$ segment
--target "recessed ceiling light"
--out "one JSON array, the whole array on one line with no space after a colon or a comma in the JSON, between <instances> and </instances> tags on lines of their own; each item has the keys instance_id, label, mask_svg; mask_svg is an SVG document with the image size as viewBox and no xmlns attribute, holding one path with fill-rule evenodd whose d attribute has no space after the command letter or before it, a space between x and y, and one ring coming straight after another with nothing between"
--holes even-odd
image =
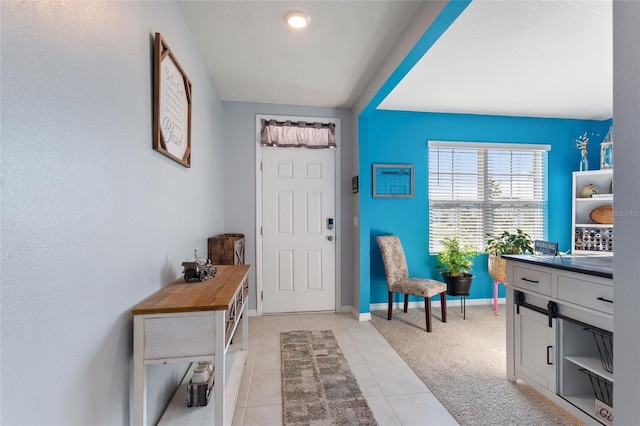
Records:
<instances>
[{"instance_id":1,"label":"recessed ceiling light","mask_svg":"<svg viewBox=\"0 0 640 426\"><path fill-rule=\"evenodd\" d=\"M310 16L302 11L293 10L295 11L290 11L286 13L284 17L289 26L298 29L306 27L310 22Z\"/></svg>"}]
</instances>

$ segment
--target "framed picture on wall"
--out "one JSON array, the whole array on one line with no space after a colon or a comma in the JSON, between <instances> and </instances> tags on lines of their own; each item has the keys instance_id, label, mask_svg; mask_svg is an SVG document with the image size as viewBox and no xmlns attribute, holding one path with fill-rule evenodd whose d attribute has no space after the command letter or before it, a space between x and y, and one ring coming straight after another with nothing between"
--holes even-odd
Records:
<instances>
[{"instance_id":1,"label":"framed picture on wall","mask_svg":"<svg viewBox=\"0 0 640 426\"><path fill-rule=\"evenodd\" d=\"M191 120L192 84L168 45L160 33L156 33L154 47L154 109L153 132L153 149L163 154L186 167L191 168Z\"/></svg>"},{"instance_id":2,"label":"framed picture on wall","mask_svg":"<svg viewBox=\"0 0 640 426\"><path fill-rule=\"evenodd\" d=\"M373 197L380 198L414 198L414 166L405 164L373 164Z\"/></svg>"}]
</instances>

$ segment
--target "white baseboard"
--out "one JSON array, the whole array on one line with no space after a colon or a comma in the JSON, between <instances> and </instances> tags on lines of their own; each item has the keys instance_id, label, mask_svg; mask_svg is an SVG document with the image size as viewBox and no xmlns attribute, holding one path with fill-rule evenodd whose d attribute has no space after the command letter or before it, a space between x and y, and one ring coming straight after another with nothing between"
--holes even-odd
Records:
<instances>
[{"instance_id":1,"label":"white baseboard","mask_svg":"<svg viewBox=\"0 0 640 426\"><path fill-rule=\"evenodd\" d=\"M493 298L487 298L483 299L466 299L466 306L479 305L493 305ZM370 310L374 311L381 310L387 310L388 304L386 303L376 303L370 305ZM424 308L425 304L424 301L410 301L408 304L408 308ZM459 306L462 300L460 297L455 299L447 299L447 306ZM393 307L396 309L403 309L404 306L404 302L394 302ZM440 307L440 300L434 298L432 301L432 307ZM506 304L506 298L498 298L498 304Z\"/></svg>"},{"instance_id":2,"label":"white baseboard","mask_svg":"<svg viewBox=\"0 0 640 426\"><path fill-rule=\"evenodd\" d=\"M346 306L342 306L335 311L338 313L354 313L354 309L353 307L349 305L344 305ZM251 317L258 316L257 309L249 309L248 312L248 316ZM356 317L357 319L357 314Z\"/></svg>"},{"instance_id":3,"label":"white baseboard","mask_svg":"<svg viewBox=\"0 0 640 426\"><path fill-rule=\"evenodd\" d=\"M371 313L360 313L354 306L342 306L336 311L339 313L351 313L353 317L359 321L367 321L371 319ZM466 306L479 305L493 305L493 298L486 298L484 299L466 299ZM370 311L387 310L387 303L376 303L374 304L370 304ZM408 304L408 308L424 308L424 301L410 301ZM461 302L460 298L447 300L447 306L459 306ZM404 305L403 302L394 302L394 309L402 309ZM258 316L256 309L249 309L248 312L249 317ZM432 299L432 307L440 307L440 300ZM506 298L498 298L498 304L506 304Z\"/></svg>"},{"instance_id":4,"label":"white baseboard","mask_svg":"<svg viewBox=\"0 0 640 426\"><path fill-rule=\"evenodd\" d=\"M371 320L371 316L370 312L368 313L360 313L355 307L351 307L351 312L353 317L359 321L367 321Z\"/></svg>"}]
</instances>

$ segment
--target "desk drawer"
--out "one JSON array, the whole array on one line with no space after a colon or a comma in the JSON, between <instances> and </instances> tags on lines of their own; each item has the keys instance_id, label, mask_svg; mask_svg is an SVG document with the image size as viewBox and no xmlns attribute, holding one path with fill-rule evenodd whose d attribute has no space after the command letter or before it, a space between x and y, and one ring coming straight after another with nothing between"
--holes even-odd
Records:
<instances>
[{"instance_id":1,"label":"desk drawer","mask_svg":"<svg viewBox=\"0 0 640 426\"><path fill-rule=\"evenodd\" d=\"M558 299L598 311L613 315L613 287L594 282L562 276L558 276Z\"/></svg>"},{"instance_id":2,"label":"desk drawer","mask_svg":"<svg viewBox=\"0 0 640 426\"><path fill-rule=\"evenodd\" d=\"M214 340L215 336L214 323L214 317L213 313L198 315L192 313L187 315L182 315L145 318L144 323L144 358L148 360L170 358L174 358L214 354L215 349Z\"/></svg>"},{"instance_id":3,"label":"desk drawer","mask_svg":"<svg viewBox=\"0 0 640 426\"><path fill-rule=\"evenodd\" d=\"M514 266L513 271L513 286L549 296L552 296L552 275L549 273L517 266Z\"/></svg>"}]
</instances>

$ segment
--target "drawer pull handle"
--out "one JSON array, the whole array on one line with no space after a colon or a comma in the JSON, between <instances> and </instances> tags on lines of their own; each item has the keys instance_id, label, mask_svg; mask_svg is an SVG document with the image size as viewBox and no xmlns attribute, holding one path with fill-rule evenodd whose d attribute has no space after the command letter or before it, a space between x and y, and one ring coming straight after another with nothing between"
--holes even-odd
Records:
<instances>
[{"instance_id":1,"label":"drawer pull handle","mask_svg":"<svg viewBox=\"0 0 640 426\"><path fill-rule=\"evenodd\" d=\"M550 360L550 349L552 349L552 346L547 346L547 364L549 365L553 365L553 364Z\"/></svg>"},{"instance_id":2,"label":"drawer pull handle","mask_svg":"<svg viewBox=\"0 0 640 426\"><path fill-rule=\"evenodd\" d=\"M537 280L533 280L523 277L522 276L521 280L524 281L531 283L537 284L540 282Z\"/></svg>"},{"instance_id":3,"label":"drawer pull handle","mask_svg":"<svg viewBox=\"0 0 640 426\"><path fill-rule=\"evenodd\" d=\"M613 300L606 299L602 297L598 297L597 300L598 300L609 303L614 303Z\"/></svg>"}]
</instances>

